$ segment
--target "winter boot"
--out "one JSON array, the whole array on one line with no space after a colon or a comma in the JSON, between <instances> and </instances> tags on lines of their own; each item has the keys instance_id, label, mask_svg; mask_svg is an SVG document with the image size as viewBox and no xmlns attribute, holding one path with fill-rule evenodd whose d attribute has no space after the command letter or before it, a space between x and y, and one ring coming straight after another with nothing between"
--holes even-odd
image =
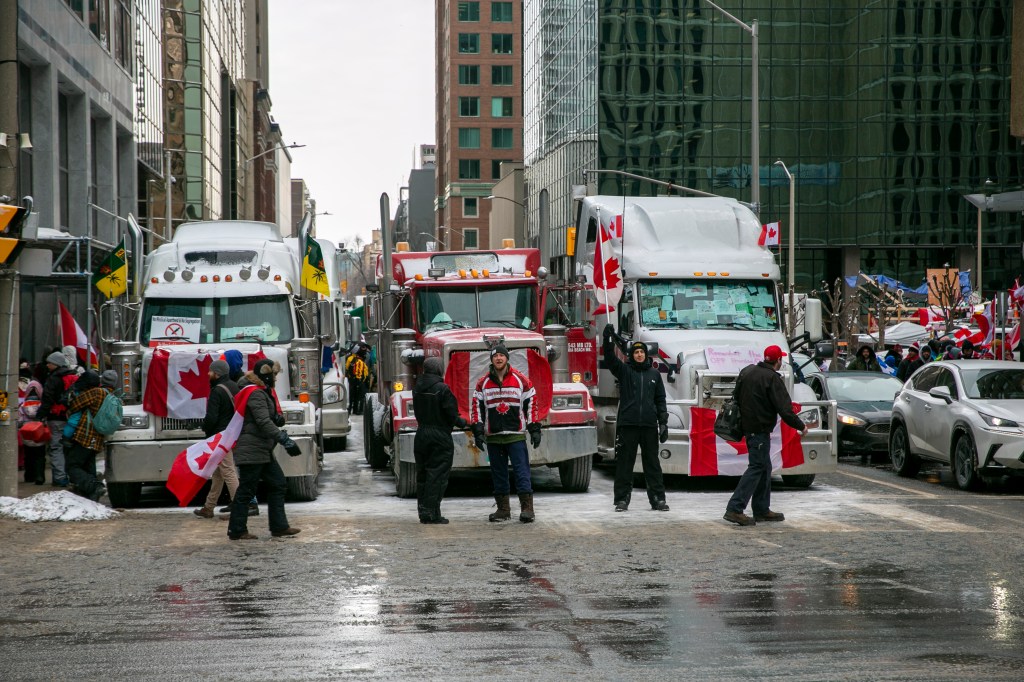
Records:
<instances>
[{"instance_id":1,"label":"winter boot","mask_svg":"<svg viewBox=\"0 0 1024 682\"><path fill-rule=\"evenodd\" d=\"M505 494L506 495L495 495L495 499L497 504L497 511L489 515L489 521L494 522L507 520L511 519L511 513L509 495Z\"/></svg>"},{"instance_id":2,"label":"winter boot","mask_svg":"<svg viewBox=\"0 0 1024 682\"><path fill-rule=\"evenodd\" d=\"M522 523L528 523L533 522L535 518L532 493L520 493L519 496L521 507L521 513L519 519Z\"/></svg>"}]
</instances>

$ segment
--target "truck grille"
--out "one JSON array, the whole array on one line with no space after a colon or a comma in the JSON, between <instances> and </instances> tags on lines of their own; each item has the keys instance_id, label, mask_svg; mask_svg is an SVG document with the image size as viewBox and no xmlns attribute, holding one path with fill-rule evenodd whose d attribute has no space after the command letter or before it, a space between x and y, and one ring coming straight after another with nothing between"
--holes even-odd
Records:
<instances>
[{"instance_id":1,"label":"truck grille","mask_svg":"<svg viewBox=\"0 0 1024 682\"><path fill-rule=\"evenodd\" d=\"M161 431L193 431L202 429L202 419L191 419L161 418Z\"/></svg>"},{"instance_id":2,"label":"truck grille","mask_svg":"<svg viewBox=\"0 0 1024 682\"><path fill-rule=\"evenodd\" d=\"M887 421L883 423L871 424L865 428L867 433L878 434L885 434L889 433L890 429L890 425Z\"/></svg>"}]
</instances>

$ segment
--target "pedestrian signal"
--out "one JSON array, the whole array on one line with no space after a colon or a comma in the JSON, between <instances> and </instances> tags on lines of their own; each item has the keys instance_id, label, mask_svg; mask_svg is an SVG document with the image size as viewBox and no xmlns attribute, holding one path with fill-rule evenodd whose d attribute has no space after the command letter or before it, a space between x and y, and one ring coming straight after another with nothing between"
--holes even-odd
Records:
<instances>
[{"instance_id":1,"label":"pedestrian signal","mask_svg":"<svg viewBox=\"0 0 1024 682\"><path fill-rule=\"evenodd\" d=\"M0 266L8 266L16 260L24 244L21 239L22 224L29 211L25 208L10 205L0 204Z\"/></svg>"}]
</instances>

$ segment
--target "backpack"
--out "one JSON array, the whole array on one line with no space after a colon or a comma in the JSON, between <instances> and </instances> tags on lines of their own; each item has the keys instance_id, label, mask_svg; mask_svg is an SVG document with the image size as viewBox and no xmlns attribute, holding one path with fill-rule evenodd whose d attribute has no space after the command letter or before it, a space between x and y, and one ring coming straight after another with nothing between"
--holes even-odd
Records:
<instances>
[{"instance_id":1,"label":"backpack","mask_svg":"<svg viewBox=\"0 0 1024 682\"><path fill-rule=\"evenodd\" d=\"M102 403L95 415L91 417L92 427L99 434L105 436L109 436L116 432L120 427L123 415L123 403L120 397L114 392L109 392L104 398Z\"/></svg>"}]
</instances>

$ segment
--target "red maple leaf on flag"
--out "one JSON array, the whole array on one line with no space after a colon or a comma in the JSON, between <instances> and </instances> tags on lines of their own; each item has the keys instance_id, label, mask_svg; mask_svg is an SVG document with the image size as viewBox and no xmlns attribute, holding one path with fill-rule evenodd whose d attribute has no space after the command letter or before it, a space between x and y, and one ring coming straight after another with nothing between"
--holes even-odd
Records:
<instances>
[{"instance_id":1,"label":"red maple leaf on flag","mask_svg":"<svg viewBox=\"0 0 1024 682\"><path fill-rule=\"evenodd\" d=\"M768 232L768 236L770 241L775 241L776 236L777 232L774 226L770 226Z\"/></svg>"},{"instance_id":2,"label":"red maple leaf on flag","mask_svg":"<svg viewBox=\"0 0 1024 682\"><path fill-rule=\"evenodd\" d=\"M618 274L619 270L619 263L617 258L609 256L603 263L603 280L605 289L615 289L618 285L620 281Z\"/></svg>"},{"instance_id":3,"label":"red maple leaf on flag","mask_svg":"<svg viewBox=\"0 0 1024 682\"><path fill-rule=\"evenodd\" d=\"M197 369L179 375L179 382L182 387L190 392L192 399L207 398L210 392L210 385L208 375L209 369L214 360L212 356L208 354L197 357Z\"/></svg>"}]
</instances>

